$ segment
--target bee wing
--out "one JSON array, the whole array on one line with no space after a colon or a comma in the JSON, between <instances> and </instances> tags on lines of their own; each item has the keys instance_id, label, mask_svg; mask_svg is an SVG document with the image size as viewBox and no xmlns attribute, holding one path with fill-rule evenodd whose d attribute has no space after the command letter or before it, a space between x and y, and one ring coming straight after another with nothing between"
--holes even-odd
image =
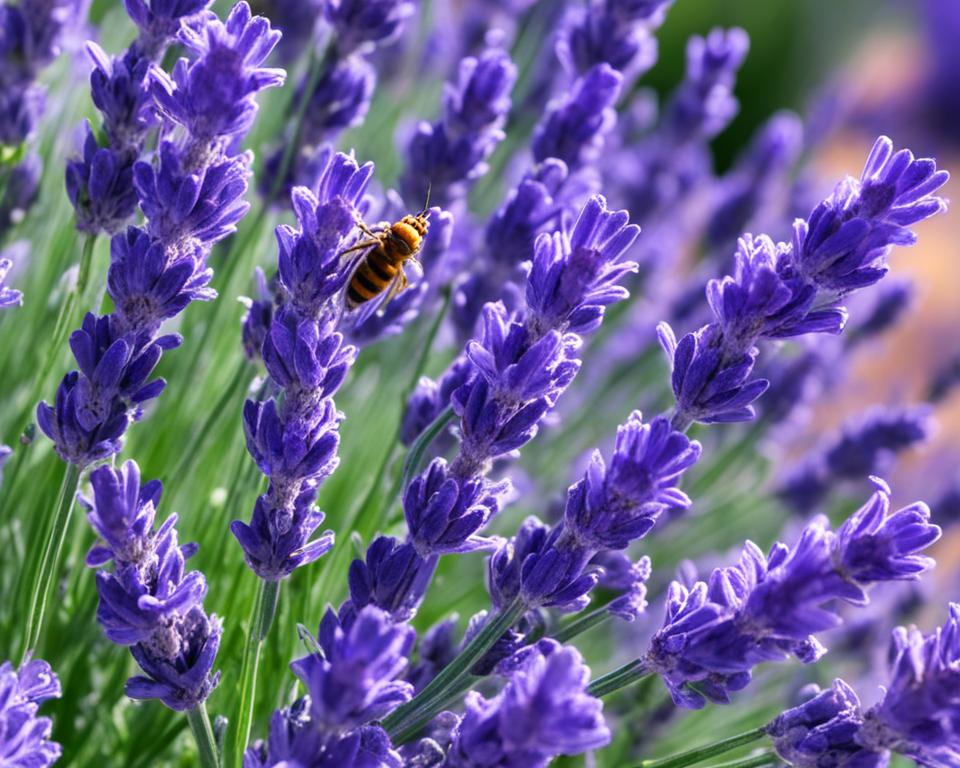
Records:
<instances>
[{"instance_id":1,"label":"bee wing","mask_svg":"<svg viewBox=\"0 0 960 768\"><path fill-rule=\"evenodd\" d=\"M352 311L354 327L358 327L375 314L382 315L390 301L406 286L406 279L401 270L379 295L364 303Z\"/></svg>"}]
</instances>

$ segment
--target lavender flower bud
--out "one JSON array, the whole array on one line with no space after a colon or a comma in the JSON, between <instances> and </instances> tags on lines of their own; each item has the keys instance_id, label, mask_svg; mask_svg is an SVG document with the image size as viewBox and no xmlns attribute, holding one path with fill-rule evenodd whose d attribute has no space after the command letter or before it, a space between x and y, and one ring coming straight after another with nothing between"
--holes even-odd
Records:
<instances>
[{"instance_id":1,"label":"lavender flower bud","mask_svg":"<svg viewBox=\"0 0 960 768\"><path fill-rule=\"evenodd\" d=\"M957 684L960 668L960 604L950 603L948 622L932 634L925 636L915 628L898 627L893 634L890 653L892 675L882 701L868 712L859 739L864 745L877 750L888 747L922 765L954 765L960 758L960 728L957 717L960 712L960 689Z\"/></svg>"},{"instance_id":2,"label":"lavender flower bud","mask_svg":"<svg viewBox=\"0 0 960 768\"><path fill-rule=\"evenodd\" d=\"M594 453L584 477L568 491L564 520L565 529L582 548L594 550L624 549L632 542L645 536L653 526L661 513L669 507L688 508L691 504L690 498L676 486L682 474L698 460L701 452L700 444L671 429L666 418L658 417L649 424L643 424L640 412L634 411L626 423L618 428L616 443L608 468L598 450Z\"/></svg>"},{"instance_id":3,"label":"lavender flower bud","mask_svg":"<svg viewBox=\"0 0 960 768\"><path fill-rule=\"evenodd\" d=\"M137 205L137 196L133 186L133 168L129 158L109 147L100 147L90 126L86 123L86 133L82 157L69 160L66 169L66 187L69 198L76 212L78 230L90 234L105 232L111 234L121 229L134 213Z\"/></svg>"},{"instance_id":4,"label":"lavender flower bud","mask_svg":"<svg viewBox=\"0 0 960 768\"><path fill-rule=\"evenodd\" d=\"M396 622L410 621L425 593L436 566L437 558L423 559L412 544L400 542L393 538L378 535L368 547L364 561L354 560L349 568L348 579L350 599L344 608L347 612L359 613L365 606L372 605L386 612Z\"/></svg>"},{"instance_id":5,"label":"lavender flower bud","mask_svg":"<svg viewBox=\"0 0 960 768\"><path fill-rule=\"evenodd\" d=\"M571 72L582 75L596 64L607 63L632 78L636 78L655 63L657 55L657 43L651 32L662 20L671 0L593 0L567 24L557 42L557 54L565 68Z\"/></svg>"},{"instance_id":6,"label":"lavender flower bud","mask_svg":"<svg viewBox=\"0 0 960 768\"><path fill-rule=\"evenodd\" d=\"M538 162L553 158L563 161L571 171L577 170L592 160L599 152L603 145L604 135L612 129L616 122L614 106L620 97L623 76L604 62L595 66L577 80L568 96L557 100L548 105L547 111L535 130L532 145L534 159Z\"/></svg>"},{"instance_id":7,"label":"lavender flower bud","mask_svg":"<svg viewBox=\"0 0 960 768\"><path fill-rule=\"evenodd\" d=\"M694 135L711 138L728 125L739 109L739 105L732 93L736 74L746 56L750 40L741 28L724 29L713 29L705 38L692 36L687 45L687 69L684 83L672 98L665 117L669 133L683 142Z\"/></svg>"},{"instance_id":8,"label":"lavender flower bud","mask_svg":"<svg viewBox=\"0 0 960 768\"><path fill-rule=\"evenodd\" d=\"M255 267L255 279L257 286L257 298L240 297L240 301L244 304L247 310L242 320L242 341L244 353L249 361L255 363L262 359L262 350L264 342L270 330L273 319L275 301L272 290L261 267Z\"/></svg>"},{"instance_id":9,"label":"lavender flower bud","mask_svg":"<svg viewBox=\"0 0 960 768\"><path fill-rule=\"evenodd\" d=\"M545 767L551 758L559 754L575 755L607 745L611 737L602 715L602 703L585 692L590 673L576 649L545 640L533 647L513 674L505 689L493 699L486 699L475 691L467 694L465 715L455 731L447 763L452 768L475 768L493 764L535 766Z\"/></svg>"},{"instance_id":10,"label":"lavender flower bud","mask_svg":"<svg viewBox=\"0 0 960 768\"><path fill-rule=\"evenodd\" d=\"M178 61L171 76L156 68L152 70L152 92L159 112L167 119L184 127L189 133L195 145L207 145L215 139L246 133L254 121L258 107L254 97L260 90L281 85L285 78L285 70L260 67L280 39L280 33L271 29L267 20L262 17L252 17L247 2L239 2L234 7L225 23L211 15L199 30L184 26L179 34L182 43L200 56L190 64L185 58ZM198 165L195 158L187 157L186 164L188 168ZM233 86L228 91L221 84L228 82Z\"/></svg>"},{"instance_id":11,"label":"lavender flower bud","mask_svg":"<svg viewBox=\"0 0 960 768\"><path fill-rule=\"evenodd\" d=\"M52 729L52 721L45 717L37 717L39 706L44 701L61 696L60 682L46 661L27 659L17 671L9 661L0 665L0 758L5 765L47 768L57 762L62 752L60 745L49 740Z\"/></svg>"},{"instance_id":12,"label":"lavender flower bud","mask_svg":"<svg viewBox=\"0 0 960 768\"><path fill-rule=\"evenodd\" d=\"M5 188L0 195L0 234L4 233L24 219L28 210L37 199L43 170L43 163L38 153L30 151L20 163L6 170Z\"/></svg>"},{"instance_id":13,"label":"lavender flower bud","mask_svg":"<svg viewBox=\"0 0 960 768\"><path fill-rule=\"evenodd\" d=\"M882 334L894 326L910 308L914 298L914 286L910 280L888 280L878 287L876 299L865 317L859 320L854 327L850 329L847 344L851 346Z\"/></svg>"},{"instance_id":14,"label":"lavender flower bud","mask_svg":"<svg viewBox=\"0 0 960 768\"><path fill-rule=\"evenodd\" d=\"M931 408L922 406L892 408L876 407L846 422L841 433L805 460L800 469L786 479L777 494L795 510L804 513L815 507L823 500L833 485L843 481L854 481L889 470L896 455L928 439L932 431Z\"/></svg>"},{"instance_id":15,"label":"lavender flower bud","mask_svg":"<svg viewBox=\"0 0 960 768\"><path fill-rule=\"evenodd\" d=\"M814 635L841 623L831 606L838 600L856 604L866 603L866 587L874 583L914 578L932 565L932 560L916 555L940 536L940 528L929 524L929 512L924 505L913 505L883 518L889 507L888 488L879 484L875 495L835 534L820 517L806 526L794 548L778 542L766 556L748 541L737 565L714 570L707 582L698 582L689 588L675 581L669 587L665 623L654 637L644 662L664 680L677 706L700 709L706 700L727 704L730 693L741 689L750 683L752 667L764 661L782 660L790 653L805 663L814 661L826 652Z\"/></svg>"},{"instance_id":16,"label":"lavender flower bud","mask_svg":"<svg viewBox=\"0 0 960 768\"><path fill-rule=\"evenodd\" d=\"M282 62L285 66L295 62L313 40L317 25L317 21L323 14L324 0L260 0L253 4L254 10L270 19L272 26L282 32L283 36L276 50Z\"/></svg>"},{"instance_id":17,"label":"lavender flower bud","mask_svg":"<svg viewBox=\"0 0 960 768\"><path fill-rule=\"evenodd\" d=\"M112 147L118 151L127 150L138 155L150 129L156 121L148 88L144 86L152 63L133 48L120 57L111 57L95 43L87 42L86 51L94 66L91 76L91 96L94 104L103 116L103 128Z\"/></svg>"},{"instance_id":18,"label":"lavender flower bud","mask_svg":"<svg viewBox=\"0 0 960 768\"><path fill-rule=\"evenodd\" d=\"M826 764L842 768L887 768L890 754L885 750L877 752L866 748L859 743L857 737L863 725L859 699L853 689L842 680L835 679L831 688L816 694L802 704L784 712L765 727L779 756L796 768L818 768Z\"/></svg>"},{"instance_id":19,"label":"lavender flower bud","mask_svg":"<svg viewBox=\"0 0 960 768\"><path fill-rule=\"evenodd\" d=\"M185 561L197 551L197 545L178 545L175 514L154 532L153 523L163 487L156 480L141 486L139 467L131 460L117 470L105 465L91 472L93 499L82 499L92 526L104 538L104 545L94 547L86 557L89 567L100 567L113 560L113 571L99 570L96 579L100 599L97 616L109 640L128 647L146 676L134 676L127 681L126 694L135 699L160 699L167 707L179 711L191 709L206 700L219 681L219 673L211 673L222 634L219 618L205 614L202 604L208 586L201 572L185 573Z\"/></svg>"},{"instance_id":20,"label":"lavender flower bud","mask_svg":"<svg viewBox=\"0 0 960 768\"><path fill-rule=\"evenodd\" d=\"M443 98L442 119L435 124L421 123L408 146L405 170L400 180L400 189L406 201L423 199L429 187L431 199L444 209L464 197L469 182L486 173L488 167L485 162L505 135L502 130L511 105L510 94L517 77L516 68L506 53L491 48L478 58L466 57L460 64L457 82L447 86Z\"/></svg>"},{"instance_id":21,"label":"lavender flower bud","mask_svg":"<svg viewBox=\"0 0 960 768\"><path fill-rule=\"evenodd\" d=\"M349 625L343 625L332 610L328 608L319 627L318 640L320 651L293 662L290 667L306 686L310 700L310 717L315 726L335 731L355 727L382 717L413 696L413 685L398 678L406 668L415 637L414 630L408 625L394 623L386 613L371 605L358 612Z\"/></svg>"},{"instance_id":22,"label":"lavender flower bud","mask_svg":"<svg viewBox=\"0 0 960 768\"><path fill-rule=\"evenodd\" d=\"M210 4L210 0L123 0L127 13L139 29L139 37L135 45L149 59L158 59L169 43L187 26L184 22L193 21Z\"/></svg>"},{"instance_id":23,"label":"lavender flower bud","mask_svg":"<svg viewBox=\"0 0 960 768\"><path fill-rule=\"evenodd\" d=\"M356 50L372 50L375 44L385 44L396 38L399 34L405 21L414 14L414 3L395 0L324 0L324 15L326 20L334 30L338 55L342 57Z\"/></svg>"}]
</instances>

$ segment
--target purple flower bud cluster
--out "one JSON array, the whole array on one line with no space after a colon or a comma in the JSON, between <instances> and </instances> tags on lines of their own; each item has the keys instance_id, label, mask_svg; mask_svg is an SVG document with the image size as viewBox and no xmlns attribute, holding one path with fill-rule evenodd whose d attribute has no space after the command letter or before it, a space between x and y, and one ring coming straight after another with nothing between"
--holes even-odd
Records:
<instances>
[{"instance_id":1,"label":"purple flower bud cluster","mask_svg":"<svg viewBox=\"0 0 960 768\"><path fill-rule=\"evenodd\" d=\"M572 14L561 30L557 43L557 55L566 70L574 74L583 75L596 64L605 63L634 81L651 68L656 61L658 52L656 39L652 34L662 23L672 0L591 0L585 6Z\"/></svg>"},{"instance_id":2,"label":"purple flower bud cluster","mask_svg":"<svg viewBox=\"0 0 960 768\"><path fill-rule=\"evenodd\" d=\"M684 472L700 458L701 445L671 428L666 417L658 417L646 425L637 411L618 430L615 447L608 466L598 451L594 453L581 480L569 488L562 521L549 529L535 518L529 518L513 541L504 543L488 560L488 580L494 605L500 608L519 596L530 607L554 607L564 611L580 611L589 601L588 595L603 574L596 557L610 551L622 550L647 535L666 508L688 508L692 501L676 486ZM632 598L644 599L644 584L649 571L641 565L639 571L627 574L624 598L615 610L628 612Z\"/></svg>"},{"instance_id":3,"label":"purple flower bud cluster","mask_svg":"<svg viewBox=\"0 0 960 768\"><path fill-rule=\"evenodd\" d=\"M191 301L212 299L216 295L208 286L213 273L205 264L213 245L234 231L249 206L244 200L252 157L249 153L230 154L229 147L248 129L256 111L255 93L282 82L283 71L260 68L279 37L262 17L253 17L246 2L236 4L225 23L211 14L204 14L196 26L182 30L180 41L197 55L193 61L179 60L172 80L154 68L152 92L166 134L173 136L176 125L183 129L177 137L163 139L157 165L141 161L133 167L133 182L147 223L113 236L107 289L115 307L114 313L98 318L90 313L69 341L80 370L68 373L59 386L53 407L41 402L36 413L40 427L52 439L61 458L81 468L118 452L129 422L141 418L143 405L164 389L163 379L149 380L162 352L177 347L182 340L175 334L158 335L161 324L179 314ZM183 4L156 3L157 24Z\"/></svg>"},{"instance_id":4,"label":"purple flower bud cluster","mask_svg":"<svg viewBox=\"0 0 960 768\"><path fill-rule=\"evenodd\" d=\"M823 500L834 485L844 481L859 480L868 475L887 473L895 455L929 439L932 429L931 409L927 406L886 408L876 407L846 423L837 437L808 457L794 473L787 478L778 490L778 494L795 512L804 513L816 508Z\"/></svg>"},{"instance_id":5,"label":"purple flower bud cluster","mask_svg":"<svg viewBox=\"0 0 960 768\"><path fill-rule=\"evenodd\" d=\"M744 154L732 169L719 180L711 212L705 228L705 236L708 247L715 251L726 250L743 232L750 231L752 224L763 220L765 210L781 196L787 175L798 159L803 146L803 129L800 117L790 112L782 112L775 115L759 130Z\"/></svg>"},{"instance_id":6,"label":"purple flower bud cluster","mask_svg":"<svg viewBox=\"0 0 960 768\"><path fill-rule=\"evenodd\" d=\"M744 237L739 241L734 275L711 281L706 294L715 320L678 341L669 326L661 323L658 335L673 365L672 385L676 400L674 424L684 428L695 420L704 423L752 420L754 413L751 403L767 389L767 380L750 378L758 352L755 344L762 339L777 339L816 333L840 334L846 321L846 310L839 302L843 295L878 282L887 273L885 259L892 245L911 245L917 238L908 226L945 210L945 202L933 194L949 176L928 159L916 160L907 149L895 153L888 138L877 140L859 180L848 178L804 220L795 222L793 242L778 245L766 237Z\"/></svg>"},{"instance_id":7,"label":"purple flower bud cluster","mask_svg":"<svg viewBox=\"0 0 960 768\"><path fill-rule=\"evenodd\" d=\"M604 143L604 136L610 132L616 123L616 113L614 108L621 94L623 75L608 64L604 62L594 66L580 77L573 85L568 95L559 98L548 104L546 112L534 131L532 143L533 156L537 163L550 158L561 160L570 170L577 170L598 157Z\"/></svg>"},{"instance_id":8,"label":"purple flower bud cluster","mask_svg":"<svg viewBox=\"0 0 960 768\"><path fill-rule=\"evenodd\" d=\"M39 705L47 700L61 697L60 683L49 665L45 661L27 659L17 671L9 661L0 665L0 763L6 766L28 766L32 768L47 768L57 762L62 752L60 745L50 740L52 723L49 718L37 716Z\"/></svg>"},{"instance_id":9,"label":"purple flower bud cluster","mask_svg":"<svg viewBox=\"0 0 960 768\"><path fill-rule=\"evenodd\" d=\"M355 214L374 171L372 163L359 167L352 157L327 152L327 163L320 178L317 196L303 186L293 189L292 202L299 228L282 225L276 231L279 248L278 292L281 298L268 327L251 333L251 338L263 337L259 351L278 393L265 401L248 399L243 412L248 451L269 481L268 490L258 498L249 524L235 520L230 527L244 551L246 562L262 579L276 582L323 555L333 544L332 532L310 541L325 516L313 505L320 485L336 469L340 415L332 399L356 357L356 348L347 344L336 328L342 291L351 274L350 263L343 263L341 253L350 243L355 227Z\"/></svg>"},{"instance_id":10,"label":"purple flower bud cluster","mask_svg":"<svg viewBox=\"0 0 960 768\"><path fill-rule=\"evenodd\" d=\"M893 633L890 654L891 678L878 704L863 713L855 691L842 680L835 680L832 688L783 713L765 727L779 755L798 768L812 768L823 765L881 767L888 765L891 751L906 757L920 765L937 766L956 766L960 757L960 605L951 603L947 624L926 636L915 628L898 627Z\"/></svg>"},{"instance_id":11,"label":"purple flower bud cluster","mask_svg":"<svg viewBox=\"0 0 960 768\"><path fill-rule=\"evenodd\" d=\"M25 144L37 127L46 105L46 88L37 81L39 75L60 53L64 37L86 18L87 0L22 0L18 3L3 3L0 7L0 144L14 149ZM34 200L38 191L43 164L38 153L28 151L15 163L0 168L0 235L19 221Z\"/></svg>"},{"instance_id":12,"label":"purple flower bud cluster","mask_svg":"<svg viewBox=\"0 0 960 768\"><path fill-rule=\"evenodd\" d=\"M606 184L614 198L626 205L646 231L644 247L650 254L641 260L645 263L671 251L671 244L658 242L664 237L675 238L679 212L694 189L712 175L706 143L725 128L737 113L738 103L733 93L736 75L746 55L749 43L746 33L739 28L723 29L713 29L706 37L693 36L688 42L685 78L671 97L655 130L635 142L630 142L618 150L607 154L603 167ZM665 212L669 212L670 224L656 225Z\"/></svg>"},{"instance_id":13,"label":"purple flower bud cluster","mask_svg":"<svg viewBox=\"0 0 960 768\"><path fill-rule=\"evenodd\" d=\"M488 172L486 161L505 135L503 129L511 104L510 95L517 77L517 70L507 53L491 47L477 57L468 57L461 60L456 81L447 85L443 94L441 119L435 123L421 122L407 145L405 168L400 180L400 189L407 204L424 198L429 188L431 197L441 208L449 208L464 198L470 182Z\"/></svg>"},{"instance_id":14,"label":"purple flower bud cluster","mask_svg":"<svg viewBox=\"0 0 960 768\"><path fill-rule=\"evenodd\" d=\"M204 702L219 682L219 672L212 671L222 635L221 621L215 616L208 616L202 607L208 584L200 571L185 572L186 561L198 550L196 544L179 545L176 528L177 516L172 514L156 531L153 526L163 487L156 479L141 485L139 466L130 460L117 470L105 465L90 473L93 498L80 500L88 510L88 520L102 541L88 552L86 564L96 569L113 561L112 570L98 569L96 579L99 603L96 615L108 638L114 643L128 647L144 674L128 679L125 693L133 699L158 699L175 711L186 711Z\"/></svg>"},{"instance_id":15,"label":"purple flower bud cluster","mask_svg":"<svg viewBox=\"0 0 960 768\"><path fill-rule=\"evenodd\" d=\"M806 664L817 660L827 651L814 636L841 623L833 607L839 601L860 605L868 603L866 588L880 582L914 580L935 564L921 552L940 537L940 528L929 523L930 511L921 501L890 513L889 488L878 479L874 495L834 533L821 516L807 524L793 548L777 542L766 556L748 540L736 565L714 570L709 579L687 586L675 580L668 588L665 622L654 638L643 660L647 668L661 676L677 706L700 709L706 701L729 703L730 694L749 685L753 667L762 662L783 660L792 654Z\"/></svg>"},{"instance_id":16,"label":"purple flower bud cluster","mask_svg":"<svg viewBox=\"0 0 960 768\"><path fill-rule=\"evenodd\" d=\"M244 768L263 768L282 765L303 765L344 768L365 768L369 766L400 768L405 765L376 721L413 696L413 686L400 678L406 668L415 637L414 630L407 625L394 623L386 613L369 605L345 622L329 608L321 621L315 651L292 663L291 668L304 686L307 694L289 707L275 712L271 721L268 742L255 742L244 755Z\"/></svg>"},{"instance_id":17,"label":"purple flower bud cluster","mask_svg":"<svg viewBox=\"0 0 960 768\"><path fill-rule=\"evenodd\" d=\"M389 44L399 36L406 22L414 14L414 3L407 0L319 0L315 3L311 0L296 5L315 7L314 13L321 12L330 34L330 44L322 58L316 60L299 84L291 108L291 118L303 104L303 118L291 120L293 133L266 160L266 171L260 183L261 192L272 202L286 199L294 186L303 185L315 191L318 176L323 170L324 145L330 144L343 131L362 122L369 108L376 84L376 70L370 59L378 48ZM282 6L293 5L287 0L283 0Z\"/></svg>"},{"instance_id":18,"label":"purple flower bud cluster","mask_svg":"<svg viewBox=\"0 0 960 768\"><path fill-rule=\"evenodd\" d=\"M270 19L271 25L282 32L283 36L276 50L282 64L289 65L296 61L307 47L313 44L318 20L324 16L324 0L259 0L254 6L258 13Z\"/></svg>"},{"instance_id":19,"label":"purple flower bud cluster","mask_svg":"<svg viewBox=\"0 0 960 768\"><path fill-rule=\"evenodd\" d=\"M453 731L452 742L444 765L450 768L478 768L495 765L545 768L552 758L561 754L574 755L603 747L611 741L611 734L603 718L601 701L586 693L589 671L576 649L562 646L551 640L543 640L521 652L510 662L514 667L506 686L491 700L474 691L467 695L464 715Z\"/></svg>"},{"instance_id":20,"label":"purple flower bud cluster","mask_svg":"<svg viewBox=\"0 0 960 768\"><path fill-rule=\"evenodd\" d=\"M138 36L121 56L110 56L94 42L87 42L86 51L93 65L91 76L91 93L93 101L103 118L100 133L107 141L102 147L97 134L87 123L81 156L68 161L66 171L66 188L77 217L77 230L91 234L114 233L122 229L136 211L138 198L134 183L134 167L141 156L150 133L158 124L150 80L165 52L191 24L202 23L201 13L210 0L184 0L180 2L129 0L124 5L138 29Z\"/></svg>"}]
</instances>

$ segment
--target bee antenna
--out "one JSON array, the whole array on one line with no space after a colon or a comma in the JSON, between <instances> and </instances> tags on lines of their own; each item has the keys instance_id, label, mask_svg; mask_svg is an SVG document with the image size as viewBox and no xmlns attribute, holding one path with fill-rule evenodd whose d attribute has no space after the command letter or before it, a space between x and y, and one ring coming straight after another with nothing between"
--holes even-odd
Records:
<instances>
[{"instance_id":1,"label":"bee antenna","mask_svg":"<svg viewBox=\"0 0 960 768\"><path fill-rule=\"evenodd\" d=\"M432 181L429 181L424 206L420 213L417 215L422 216L428 212L431 194L432 185Z\"/></svg>"}]
</instances>

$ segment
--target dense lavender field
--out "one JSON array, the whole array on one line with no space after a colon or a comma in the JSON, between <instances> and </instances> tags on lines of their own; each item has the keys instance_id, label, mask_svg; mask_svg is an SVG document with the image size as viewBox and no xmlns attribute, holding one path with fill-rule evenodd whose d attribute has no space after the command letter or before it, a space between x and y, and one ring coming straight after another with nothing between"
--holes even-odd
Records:
<instances>
[{"instance_id":1,"label":"dense lavender field","mask_svg":"<svg viewBox=\"0 0 960 768\"><path fill-rule=\"evenodd\" d=\"M595 768L960 766L960 358L957 251L948 170L960 145L960 7L952 0L925 0L908 9L851 1L848 26L821 0L802 5L664 0L1 0L0 34L0 768L190 766L209 768Z\"/></svg>"}]
</instances>

